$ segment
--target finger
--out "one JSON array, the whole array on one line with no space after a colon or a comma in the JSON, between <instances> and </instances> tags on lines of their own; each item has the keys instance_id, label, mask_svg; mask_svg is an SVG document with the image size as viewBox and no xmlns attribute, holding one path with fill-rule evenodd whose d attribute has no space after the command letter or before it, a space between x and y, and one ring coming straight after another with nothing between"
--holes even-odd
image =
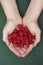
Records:
<instances>
[{"instance_id":1,"label":"finger","mask_svg":"<svg viewBox=\"0 0 43 65\"><path fill-rule=\"evenodd\" d=\"M11 42L9 48L15 55L16 55L20 57L21 56L19 52L12 44Z\"/></svg>"},{"instance_id":2,"label":"finger","mask_svg":"<svg viewBox=\"0 0 43 65\"><path fill-rule=\"evenodd\" d=\"M16 49L14 48L13 47L9 42L7 38L8 34L7 36L7 33L3 33L3 40L11 51L16 55L20 57L20 55ZM10 45L9 46L9 44L10 44Z\"/></svg>"},{"instance_id":3,"label":"finger","mask_svg":"<svg viewBox=\"0 0 43 65\"><path fill-rule=\"evenodd\" d=\"M22 55L22 57L24 57L28 54L30 53L33 48L33 43L32 46L31 44L27 50L26 50L25 54Z\"/></svg>"},{"instance_id":4,"label":"finger","mask_svg":"<svg viewBox=\"0 0 43 65\"><path fill-rule=\"evenodd\" d=\"M24 52L23 49L22 49L18 47L17 49L20 53L21 55L25 53Z\"/></svg>"},{"instance_id":5,"label":"finger","mask_svg":"<svg viewBox=\"0 0 43 65\"><path fill-rule=\"evenodd\" d=\"M20 48L25 52L26 50L26 48Z\"/></svg>"},{"instance_id":6,"label":"finger","mask_svg":"<svg viewBox=\"0 0 43 65\"><path fill-rule=\"evenodd\" d=\"M22 56L26 51L27 49L26 50L26 46L19 48L18 49Z\"/></svg>"},{"instance_id":7,"label":"finger","mask_svg":"<svg viewBox=\"0 0 43 65\"><path fill-rule=\"evenodd\" d=\"M25 53L27 49L25 45L24 47L21 48L24 52Z\"/></svg>"},{"instance_id":8,"label":"finger","mask_svg":"<svg viewBox=\"0 0 43 65\"><path fill-rule=\"evenodd\" d=\"M18 50L21 55L25 53L26 52L26 48L20 47L15 47L15 44L14 47Z\"/></svg>"},{"instance_id":9,"label":"finger","mask_svg":"<svg viewBox=\"0 0 43 65\"><path fill-rule=\"evenodd\" d=\"M20 54L19 54L17 49L13 48L13 45L12 47L11 42L10 44L7 38L8 35L4 33L3 36L3 40L6 44L10 50L18 56L20 57Z\"/></svg>"},{"instance_id":10,"label":"finger","mask_svg":"<svg viewBox=\"0 0 43 65\"><path fill-rule=\"evenodd\" d=\"M12 47L14 46L10 43L9 42L6 38L4 41L10 50L16 55L20 57L19 51L16 49Z\"/></svg>"}]
</instances>

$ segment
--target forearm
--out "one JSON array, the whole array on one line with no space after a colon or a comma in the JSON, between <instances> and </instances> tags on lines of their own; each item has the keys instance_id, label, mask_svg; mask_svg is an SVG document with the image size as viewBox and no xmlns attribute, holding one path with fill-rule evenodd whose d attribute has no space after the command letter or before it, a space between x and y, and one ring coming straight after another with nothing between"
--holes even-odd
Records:
<instances>
[{"instance_id":1,"label":"forearm","mask_svg":"<svg viewBox=\"0 0 43 65\"><path fill-rule=\"evenodd\" d=\"M37 20L42 10L42 6L43 2L42 3L43 0L31 0L30 4L24 17L24 18L29 19L29 21L35 20L33 21L36 21Z\"/></svg>"},{"instance_id":2,"label":"forearm","mask_svg":"<svg viewBox=\"0 0 43 65\"><path fill-rule=\"evenodd\" d=\"M8 20L9 19L16 19L14 18L18 16L19 18L18 14L19 16L19 13L17 9L17 6L15 0L1 0L1 4L4 10L5 14Z\"/></svg>"}]
</instances>

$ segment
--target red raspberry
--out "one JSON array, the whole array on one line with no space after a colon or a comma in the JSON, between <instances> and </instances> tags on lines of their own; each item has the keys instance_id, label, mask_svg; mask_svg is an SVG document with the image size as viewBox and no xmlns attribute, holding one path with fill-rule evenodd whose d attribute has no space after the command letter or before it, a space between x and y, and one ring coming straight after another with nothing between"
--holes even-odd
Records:
<instances>
[{"instance_id":1,"label":"red raspberry","mask_svg":"<svg viewBox=\"0 0 43 65\"><path fill-rule=\"evenodd\" d=\"M17 47L19 47L19 44L17 43L14 45Z\"/></svg>"},{"instance_id":2,"label":"red raspberry","mask_svg":"<svg viewBox=\"0 0 43 65\"><path fill-rule=\"evenodd\" d=\"M29 47L29 42L30 41L26 40L26 47Z\"/></svg>"},{"instance_id":3,"label":"red raspberry","mask_svg":"<svg viewBox=\"0 0 43 65\"><path fill-rule=\"evenodd\" d=\"M22 30L23 26L24 25L19 24L19 25L16 26L21 30Z\"/></svg>"},{"instance_id":4,"label":"red raspberry","mask_svg":"<svg viewBox=\"0 0 43 65\"><path fill-rule=\"evenodd\" d=\"M27 27L28 26L24 26L20 24L16 26L19 28L17 29L18 28L14 29L14 30L9 36L8 34L8 38L9 42L13 44L14 45L16 46L14 47L24 47L24 45L28 48L30 44L33 44L36 38L35 39L35 35L33 35Z\"/></svg>"}]
</instances>

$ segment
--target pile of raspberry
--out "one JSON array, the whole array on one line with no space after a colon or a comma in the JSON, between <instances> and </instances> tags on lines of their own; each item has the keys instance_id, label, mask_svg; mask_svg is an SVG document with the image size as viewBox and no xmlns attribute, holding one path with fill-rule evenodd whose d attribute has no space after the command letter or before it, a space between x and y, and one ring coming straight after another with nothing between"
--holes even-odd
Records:
<instances>
[{"instance_id":1,"label":"pile of raspberry","mask_svg":"<svg viewBox=\"0 0 43 65\"><path fill-rule=\"evenodd\" d=\"M20 24L18 25L17 26L12 33L8 35L8 39L10 43L11 43L16 47L22 47L26 46L28 48L30 44L33 44L34 43L36 38L35 35L33 35L30 31L27 26L24 26Z\"/></svg>"}]
</instances>

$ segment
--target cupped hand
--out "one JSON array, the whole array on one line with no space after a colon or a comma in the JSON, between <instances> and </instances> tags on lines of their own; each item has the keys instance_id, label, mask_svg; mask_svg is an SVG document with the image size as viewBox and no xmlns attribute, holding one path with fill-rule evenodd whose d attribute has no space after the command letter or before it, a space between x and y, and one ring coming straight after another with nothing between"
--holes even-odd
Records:
<instances>
[{"instance_id":1,"label":"cupped hand","mask_svg":"<svg viewBox=\"0 0 43 65\"><path fill-rule=\"evenodd\" d=\"M16 22L12 20L7 21L5 26L3 30L3 40L11 51L18 56L21 57L22 53L23 55L25 50L24 48L17 48L12 45L12 43L9 43L8 38L8 34L11 34L18 24L22 24L21 19L17 20Z\"/></svg>"},{"instance_id":2,"label":"cupped hand","mask_svg":"<svg viewBox=\"0 0 43 65\"><path fill-rule=\"evenodd\" d=\"M36 48L36 46L40 41L41 36L40 38L41 34L41 31L39 27L37 22L33 21L28 22L30 21L28 20L23 20L23 25L28 27L28 28L34 36L35 33L36 38L35 42L28 47L25 53L25 54L22 55L22 57L24 57L31 52L31 51L35 46Z\"/></svg>"},{"instance_id":3,"label":"cupped hand","mask_svg":"<svg viewBox=\"0 0 43 65\"><path fill-rule=\"evenodd\" d=\"M29 54L30 51L33 49L33 47L35 47L39 43L40 40L41 31L38 25L35 21L29 21L29 19L32 20L38 19L40 11L41 12L42 8L41 8L41 5L40 2L42 0L38 1L38 3L37 2L36 0L34 2L32 0L30 5L28 11L27 11L27 16L25 17L30 16L28 17L29 19L27 19L25 18L26 20L23 20L23 25L25 26L26 25L31 32L31 33L36 35L36 40L35 41L34 44L30 45L29 48L26 49L26 48L15 48L15 47L13 47L12 43L10 45L9 42L7 38L8 37L8 34L11 34L17 25L19 24L22 24L21 22L21 19L19 18L19 13L18 13L17 6L16 6L16 2L14 0L13 1L12 0L11 1L9 0L4 1L4 0L1 0L1 4L2 4L4 11L8 19L12 19L7 21L6 24L3 30L3 41L5 42L8 47L13 53L16 54L17 56L19 56L19 57L25 57L26 55ZM35 7L34 7L34 4L35 4ZM14 18L16 19L14 20ZM37 5L37 4L39 4ZM10 5L8 6L8 5ZM39 8L37 9L37 8ZM18 15L17 14L18 14ZM17 18L16 17L17 17Z\"/></svg>"}]
</instances>

